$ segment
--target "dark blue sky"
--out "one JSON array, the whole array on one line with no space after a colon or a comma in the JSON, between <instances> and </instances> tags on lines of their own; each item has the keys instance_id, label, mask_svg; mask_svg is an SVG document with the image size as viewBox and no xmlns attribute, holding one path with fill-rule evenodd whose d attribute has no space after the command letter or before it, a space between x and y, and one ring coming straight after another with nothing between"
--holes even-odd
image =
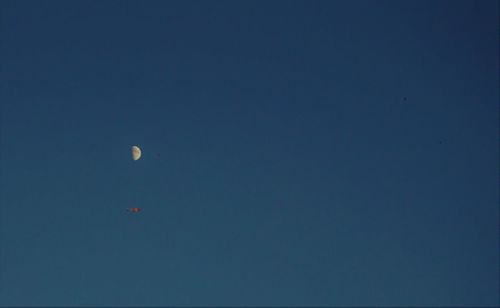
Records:
<instances>
[{"instance_id":1,"label":"dark blue sky","mask_svg":"<svg viewBox=\"0 0 500 308\"><path fill-rule=\"evenodd\" d=\"M498 1L416 1L1 1L0 6L1 77L0 262L0 305L435 305L497 305L499 300L499 144L499 32ZM143 149L143 159L133 163L129 148L136 143ZM126 213L126 207L141 206L141 214Z\"/></svg>"}]
</instances>

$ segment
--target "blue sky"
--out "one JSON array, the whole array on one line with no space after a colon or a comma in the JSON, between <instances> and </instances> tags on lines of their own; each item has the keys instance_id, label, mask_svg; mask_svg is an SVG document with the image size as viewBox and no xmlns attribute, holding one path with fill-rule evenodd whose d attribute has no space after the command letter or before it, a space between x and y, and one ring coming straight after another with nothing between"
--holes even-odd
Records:
<instances>
[{"instance_id":1,"label":"blue sky","mask_svg":"<svg viewBox=\"0 0 500 308\"><path fill-rule=\"evenodd\" d=\"M403 305L496 306L499 300L499 165L498 160L499 6L495 1L4 1L0 5L1 82L0 189L0 305L115 305L329 305ZM143 157L134 163L129 155L132 144L142 147ZM142 207L140 214L126 213L128 207Z\"/></svg>"}]
</instances>

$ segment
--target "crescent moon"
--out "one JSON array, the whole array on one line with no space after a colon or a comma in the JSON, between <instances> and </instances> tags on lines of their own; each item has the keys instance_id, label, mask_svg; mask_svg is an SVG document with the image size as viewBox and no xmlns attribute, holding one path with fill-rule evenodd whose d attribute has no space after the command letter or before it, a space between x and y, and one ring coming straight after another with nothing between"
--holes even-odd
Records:
<instances>
[{"instance_id":1,"label":"crescent moon","mask_svg":"<svg viewBox=\"0 0 500 308\"><path fill-rule=\"evenodd\" d=\"M132 159L135 161L139 160L141 156L142 153L140 148L137 146L132 146Z\"/></svg>"}]
</instances>

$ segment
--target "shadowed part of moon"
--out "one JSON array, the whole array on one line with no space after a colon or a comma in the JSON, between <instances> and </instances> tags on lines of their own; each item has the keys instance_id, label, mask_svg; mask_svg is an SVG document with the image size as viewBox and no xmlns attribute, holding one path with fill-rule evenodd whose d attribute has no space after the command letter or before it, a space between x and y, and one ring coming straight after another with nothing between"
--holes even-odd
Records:
<instances>
[{"instance_id":1,"label":"shadowed part of moon","mask_svg":"<svg viewBox=\"0 0 500 308\"><path fill-rule=\"evenodd\" d=\"M141 155L141 149L137 146L132 146L132 159L135 161L140 159Z\"/></svg>"}]
</instances>

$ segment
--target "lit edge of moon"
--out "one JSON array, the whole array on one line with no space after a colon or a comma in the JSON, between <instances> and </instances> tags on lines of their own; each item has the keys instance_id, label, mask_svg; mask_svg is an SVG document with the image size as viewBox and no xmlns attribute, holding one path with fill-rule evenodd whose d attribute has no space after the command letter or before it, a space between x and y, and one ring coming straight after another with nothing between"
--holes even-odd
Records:
<instances>
[{"instance_id":1,"label":"lit edge of moon","mask_svg":"<svg viewBox=\"0 0 500 308\"><path fill-rule=\"evenodd\" d=\"M141 156L142 153L140 148L137 146L132 146L132 159L135 161L139 160Z\"/></svg>"}]
</instances>

